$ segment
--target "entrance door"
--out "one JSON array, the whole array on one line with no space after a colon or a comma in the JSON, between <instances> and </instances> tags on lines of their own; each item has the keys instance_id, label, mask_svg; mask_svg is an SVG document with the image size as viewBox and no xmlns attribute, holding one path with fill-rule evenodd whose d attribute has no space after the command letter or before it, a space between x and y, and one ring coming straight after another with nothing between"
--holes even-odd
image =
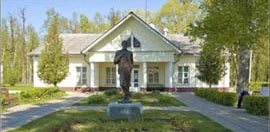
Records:
<instances>
[{"instance_id":1,"label":"entrance door","mask_svg":"<svg viewBox=\"0 0 270 132\"><path fill-rule=\"evenodd\" d=\"M136 92L140 90L138 89L139 87L139 69L134 69L132 70L131 85L131 91L132 91Z\"/></svg>"}]
</instances>

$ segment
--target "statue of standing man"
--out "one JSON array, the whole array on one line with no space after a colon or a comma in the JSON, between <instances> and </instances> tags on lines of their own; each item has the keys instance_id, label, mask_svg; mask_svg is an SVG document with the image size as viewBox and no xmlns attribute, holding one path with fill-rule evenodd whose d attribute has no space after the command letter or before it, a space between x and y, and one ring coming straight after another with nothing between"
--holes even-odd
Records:
<instances>
[{"instance_id":1,"label":"statue of standing man","mask_svg":"<svg viewBox=\"0 0 270 132\"><path fill-rule=\"evenodd\" d=\"M124 40L121 44L122 45L122 49L117 51L114 58L114 63L115 65L118 64L118 73L120 76L120 85L124 93L124 97L122 101L119 102L123 103L130 103L129 98L130 100L131 94L129 91L131 75L132 70L133 66L133 55L131 51L127 50L128 44L128 42Z\"/></svg>"}]
</instances>

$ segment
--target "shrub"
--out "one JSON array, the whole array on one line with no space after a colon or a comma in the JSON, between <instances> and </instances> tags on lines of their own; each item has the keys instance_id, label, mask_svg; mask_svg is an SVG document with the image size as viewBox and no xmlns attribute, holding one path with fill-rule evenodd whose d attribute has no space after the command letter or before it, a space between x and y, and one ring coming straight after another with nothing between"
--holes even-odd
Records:
<instances>
[{"instance_id":1,"label":"shrub","mask_svg":"<svg viewBox=\"0 0 270 132\"><path fill-rule=\"evenodd\" d=\"M109 89L104 91L104 94L107 96L111 96L119 94L118 93L117 89L115 88L111 89Z\"/></svg>"},{"instance_id":2,"label":"shrub","mask_svg":"<svg viewBox=\"0 0 270 132\"><path fill-rule=\"evenodd\" d=\"M227 92L220 92L216 90L218 89L210 89L200 88L202 89L198 89L195 91L195 95L206 99L213 102L224 105L229 106L234 106L235 102L236 104L237 98L235 93Z\"/></svg>"},{"instance_id":3,"label":"shrub","mask_svg":"<svg viewBox=\"0 0 270 132\"><path fill-rule=\"evenodd\" d=\"M258 96L246 96L245 98L244 96L243 106L246 110L249 113L257 115L268 115L268 109L269 111L268 104L268 97Z\"/></svg>"},{"instance_id":4,"label":"shrub","mask_svg":"<svg viewBox=\"0 0 270 132\"><path fill-rule=\"evenodd\" d=\"M92 95L94 96L89 96L87 99L87 103L90 104L102 104L106 103L106 100L104 96L100 95Z\"/></svg>"},{"instance_id":5,"label":"shrub","mask_svg":"<svg viewBox=\"0 0 270 132\"><path fill-rule=\"evenodd\" d=\"M30 90L22 91L20 94L20 100L25 101L39 100L55 97L60 97L64 95L65 95L65 93L61 91L57 88L56 87L53 87L49 88L42 88Z\"/></svg>"},{"instance_id":6,"label":"shrub","mask_svg":"<svg viewBox=\"0 0 270 132\"><path fill-rule=\"evenodd\" d=\"M267 86L268 85L269 87L270 83L268 82L250 82L249 87L249 91L260 91L262 86Z\"/></svg>"}]
</instances>

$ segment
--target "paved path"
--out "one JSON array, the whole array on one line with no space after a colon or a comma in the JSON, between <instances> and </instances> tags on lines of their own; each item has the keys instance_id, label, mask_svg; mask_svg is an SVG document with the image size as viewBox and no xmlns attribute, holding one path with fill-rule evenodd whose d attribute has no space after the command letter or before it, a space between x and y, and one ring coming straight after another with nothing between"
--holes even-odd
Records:
<instances>
[{"instance_id":1,"label":"paved path","mask_svg":"<svg viewBox=\"0 0 270 132\"><path fill-rule=\"evenodd\" d=\"M9 111L2 114L1 113L1 117L2 123L1 121L2 126L2 130L5 131L12 129L14 129L14 128L28 123L33 120L44 116L57 111L60 110L65 109L68 107L70 107L75 103L81 99L90 95L86 94L78 93L74 93L68 92L68 96L62 98L57 100L52 100L48 102L38 105L18 105L7 110Z\"/></svg>"},{"instance_id":2,"label":"paved path","mask_svg":"<svg viewBox=\"0 0 270 132\"><path fill-rule=\"evenodd\" d=\"M268 128L268 122L266 117L260 117L245 113L246 112L242 109L237 109L232 107L228 107L220 105L215 104L204 99L198 97L190 93L177 93L179 94L175 94L175 97L182 102L194 110L200 113L217 122L225 127L230 129L236 132L267 132Z\"/></svg>"}]
</instances>

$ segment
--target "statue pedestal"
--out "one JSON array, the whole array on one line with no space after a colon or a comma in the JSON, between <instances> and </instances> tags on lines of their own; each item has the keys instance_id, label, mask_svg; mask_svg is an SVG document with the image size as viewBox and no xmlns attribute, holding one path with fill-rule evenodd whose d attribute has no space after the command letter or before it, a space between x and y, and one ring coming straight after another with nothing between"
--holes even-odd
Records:
<instances>
[{"instance_id":1,"label":"statue pedestal","mask_svg":"<svg viewBox=\"0 0 270 132\"><path fill-rule=\"evenodd\" d=\"M143 107L141 103L140 102L124 103L113 102L109 103L109 104L107 108L107 115L109 118L116 119L128 119L133 118L139 116L143 113Z\"/></svg>"}]
</instances>

